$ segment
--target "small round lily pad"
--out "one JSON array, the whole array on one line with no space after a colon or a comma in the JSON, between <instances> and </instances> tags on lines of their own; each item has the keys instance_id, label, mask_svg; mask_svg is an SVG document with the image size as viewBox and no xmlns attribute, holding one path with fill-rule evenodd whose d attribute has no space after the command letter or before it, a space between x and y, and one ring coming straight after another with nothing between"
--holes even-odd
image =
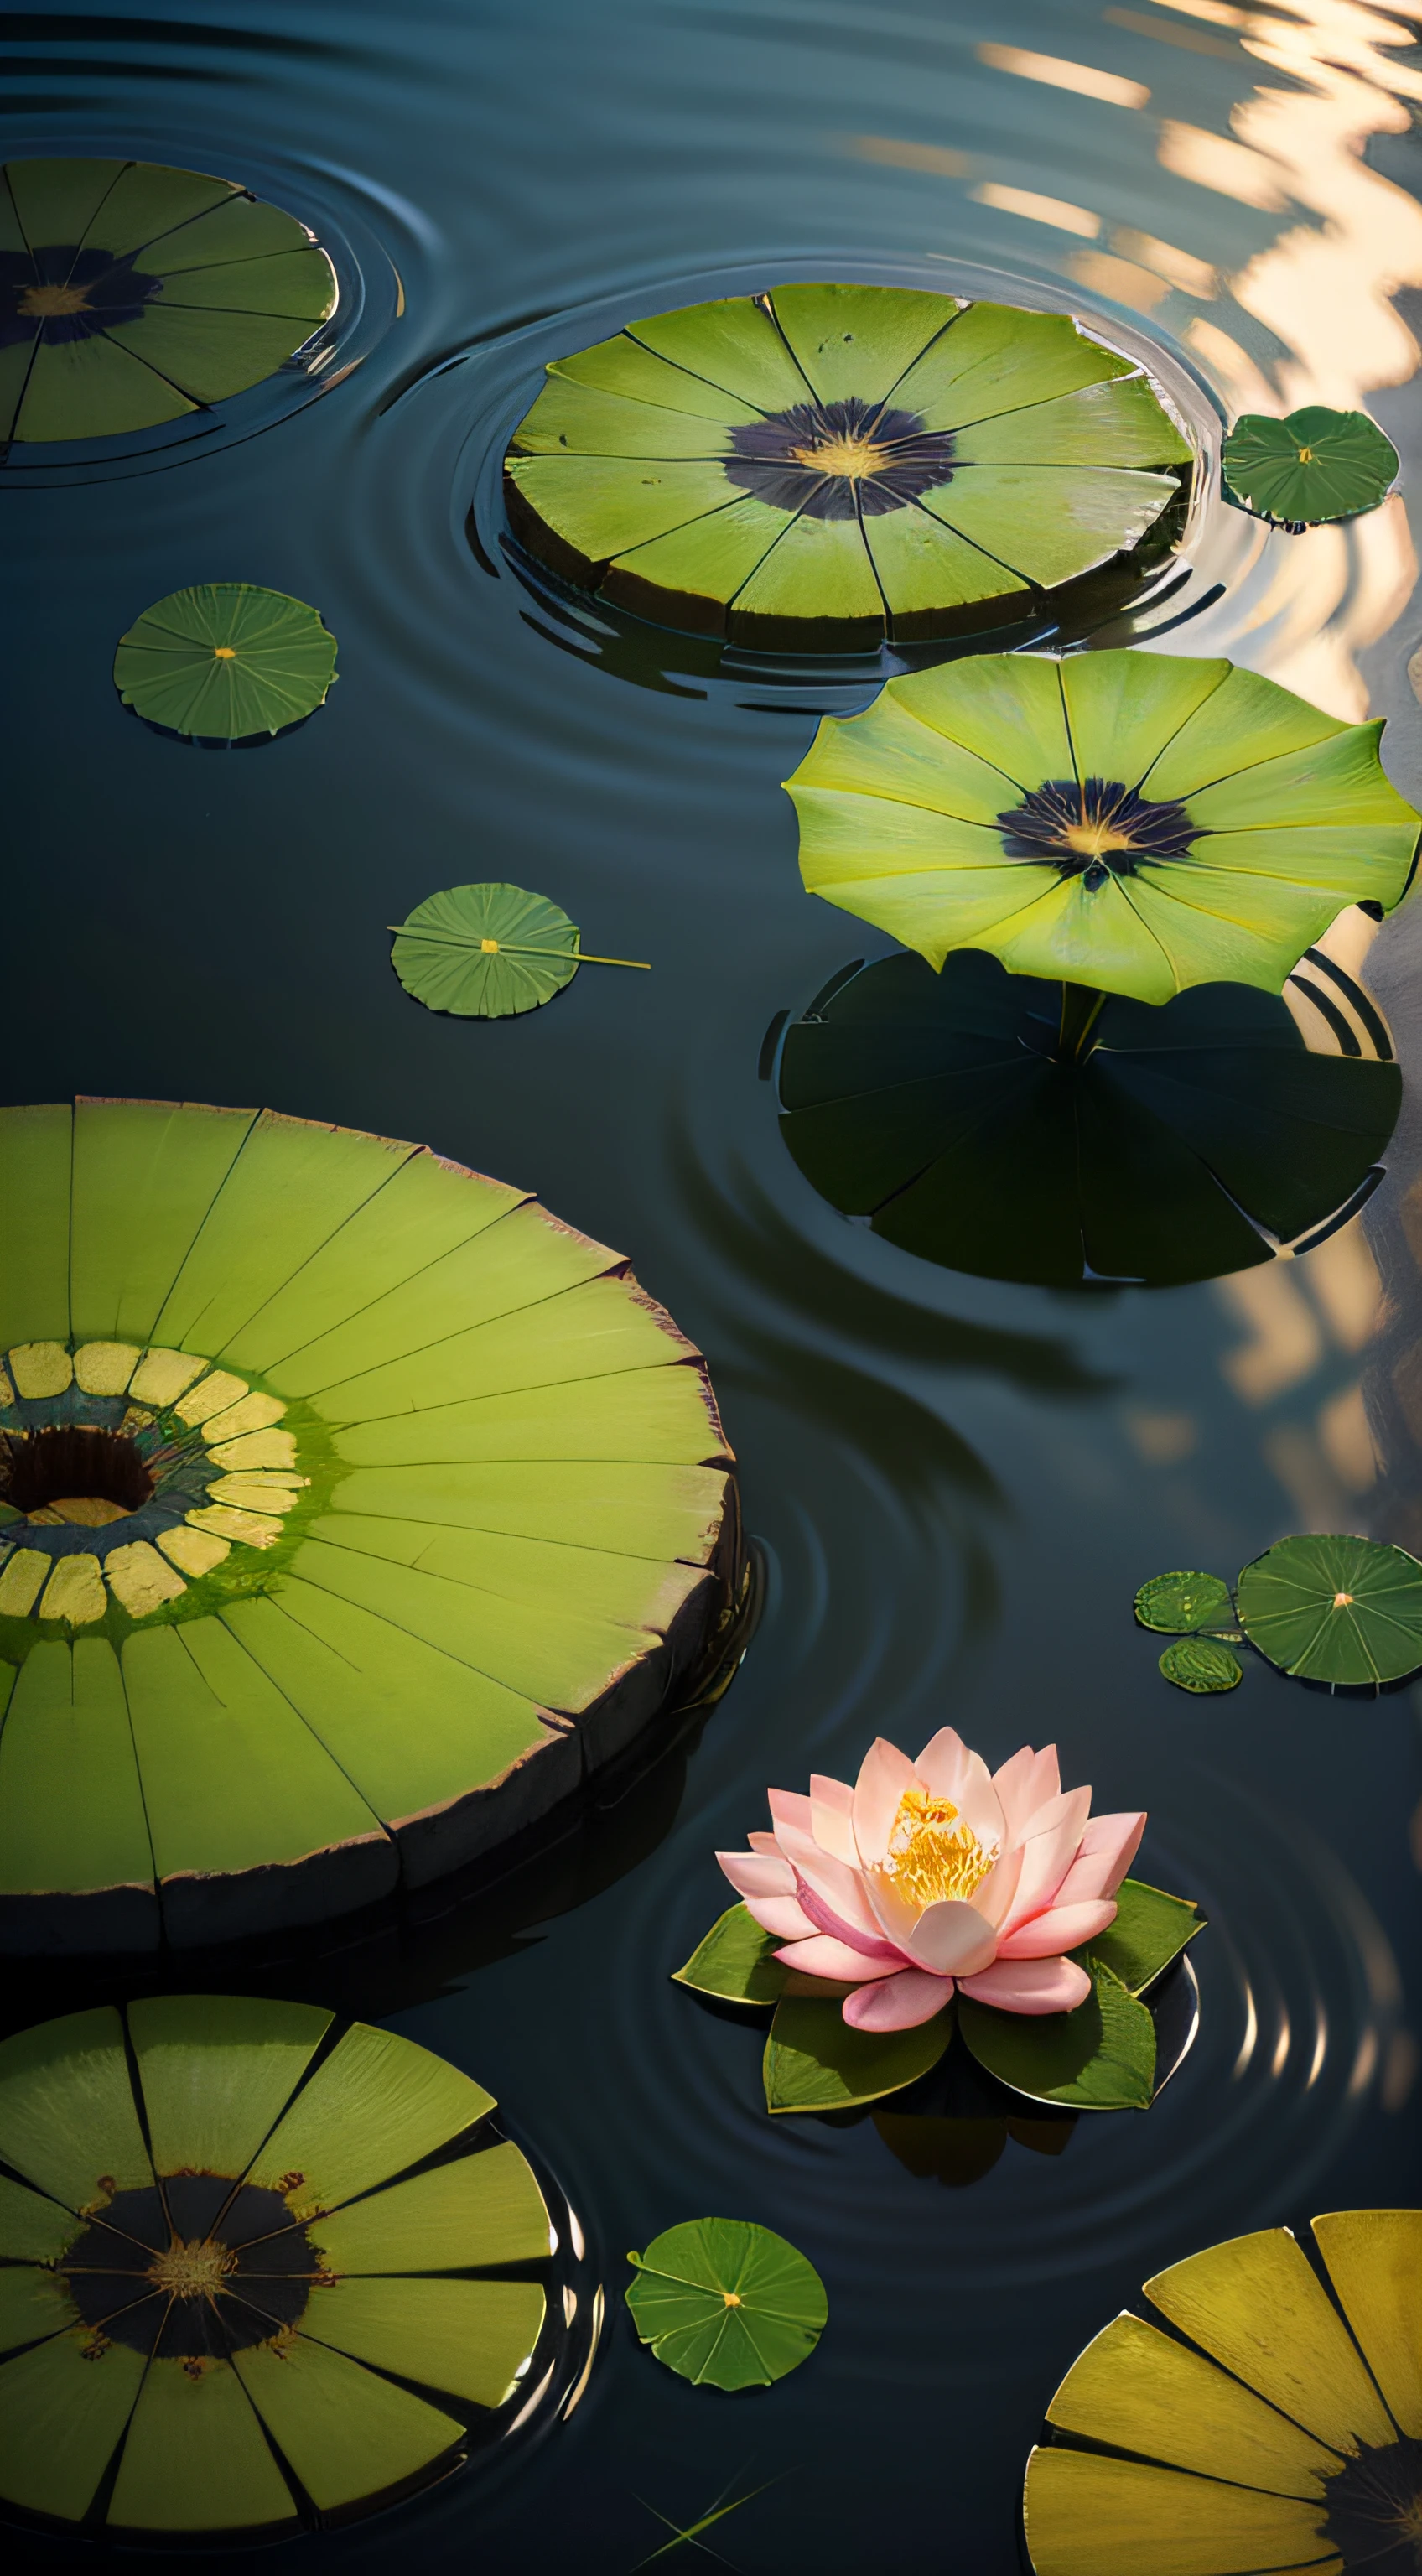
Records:
<instances>
[{"instance_id":1,"label":"small round lily pad","mask_svg":"<svg viewBox=\"0 0 1422 2576\"><path fill-rule=\"evenodd\" d=\"M508 883L492 882L453 887L423 900L397 930L391 960L404 989L431 1010L459 1016L498 1017L518 1015L546 1003L572 980L580 964L578 926L549 898Z\"/></svg>"},{"instance_id":2,"label":"small round lily pad","mask_svg":"<svg viewBox=\"0 0 1422 2576\"><path fill-rule=\"evenodd\" d=\"M809 2357L827 2320L827 2299L820 2277L804 2255L777 2234L751 2222L706 2218L674 2226L657 2237L644 2253L628 2254L637 2275L625 2293L639 2339L669 2368L696 2384L731 2390L771 2385Z\"/></svg>"},{"instance_id":3,"label":"small round lily pad","mask_svg":"<svg viewBox=\"0 0 1422 2576\"><path fill-rule=\"evenodd\" d=\"M124 701L144 720L190 738L227 742L276 733L305 719L323 703L335 676L336 643L317 610L288 595L240 582L197 585L171 594L148 609L119 641L113 677Z\"/></svg>"},{"instance_id":4,"label":"small round lily pad","mask_svg":"<svg viewBox=\"0 0 1422 2576\"><path fill-rule=\"evenodd\" d=\"M1166 1680L1192 1694L1203 1695L1229 1691L1238 1685L1242 1678L1242 1667L1237 1656L1225 1645L1208 1638L1190 1636L1181 1638L1166 1649L1159 1658L1159 1669Z\"/></svg>"},{"instance_id":5,"label":"small round lily pad","mask_svg":"<svg viewBox=\"0 0 1422 2576\"><path fill-rule=\"evenodd\" d=\"M1242 415L1224 444L1222 463L1227 497L1255 515L1297 533L1310 526L1345 519L1373 509L1383 500L1399 470L1399 455L1389 440L1366 413L1310 405L1281 420L1261 415Z\"/></svg>"},{"instance_id":6,"label":"small round lily pad","mask_svg":"<svg viewBox=\"0 0 1422 2576\"><path fill-rule=\"evenodd\" d=\"M1400 1547L1347 1535L1304 1534L1282 1540L1243 1570L1237 1586L1238 1614L1246 1636L1271 1663L1293 1675L1339 1687L1377 1687L1422 1669L1422 1563Z\"/></svg>"},{"instance_id":7,"label":"small round lily pad","mask_svg":"<svg viewBox=\"0 0 1422 2576\"><path fill-rule=\"evenodd\" d=\"M1134 1606L1137 1623L1153 1631L1181 1636L1207 1626L1233 1625L1233 1603L1229 1588L1219 1577L1196 1571L1173 1571L1150 1579L1136 1591Z\"/></svg>"}]
</instances>

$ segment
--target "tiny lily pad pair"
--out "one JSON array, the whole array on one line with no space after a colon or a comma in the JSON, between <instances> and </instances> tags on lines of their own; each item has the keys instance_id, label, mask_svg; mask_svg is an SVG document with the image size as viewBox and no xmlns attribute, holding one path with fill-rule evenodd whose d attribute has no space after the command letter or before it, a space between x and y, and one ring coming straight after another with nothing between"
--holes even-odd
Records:
<instances>
[{"instance_id":1,"label":"tiny lily pad pair","mask_svg":"<svg viewBox=\"0 0 1422 2576\"><path fill-rule=\"evenodd\" d=\"M1155 2090L1155 2027L1143 1996L1202 1926L1194 1906L1126 1877L1146 1820L1140 1813L1090 1818L1090 1790L1062 1793L1055 1749L1024 1748L994 1774L946 1727L913 1762L881 1739L869 1751L855 1787L815 1776L808 1797L769 1792L774 1833L751 1835L749 1852L717 1856L745 1902L725 1913L678 1975L678 1981L727 2002L775 2008L763 2064L767 2107L773 2112L825 2112L874 2101L916 2082L941 2060L957 2027L971 2053L990 2074L1032 2099L1071 2109L1148 2108Z\"/></svg>"},{"instance_id":2,"label":"tiny lily pad pair","mask_svg":"<svg viewBox=\"0 0 1422 2576\"><path fill-rule=\"evenodd\" d=\"M1197 1694L1229 1691L1242 1679L1242 1664L1232 1648L1245 1640L1279 1671L1335 1689L1378 1689L1422 1669L1422 1563L1399 1547L1348 1535L1305 1534L1280 1541L1243 1570L1233 1593L1221 1578L1202 1572L1175 1572L1152 1578L1136 1592L1135 1615L1140 1626L1175 1638L1160 1656L1160 1671L1175 1686Z\"/></svg>"}]
</instances>

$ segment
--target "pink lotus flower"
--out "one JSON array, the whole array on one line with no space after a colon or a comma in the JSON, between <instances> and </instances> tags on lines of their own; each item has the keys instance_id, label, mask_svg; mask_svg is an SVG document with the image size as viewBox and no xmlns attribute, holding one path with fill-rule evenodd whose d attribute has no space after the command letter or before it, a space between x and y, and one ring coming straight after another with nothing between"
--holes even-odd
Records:
<instances>
[{"instance_id":1,"label":"pink lotus flower","mask_svg":"<svg viewBox=\"0 0 1422 2576\"><path fill-rule=\"evenodd\" d=\"M751 1833L749 1852L716 1856L756 1922L785 1944L775 1954L787 1967L854 1987L842 2004L846 2023L873 2032L914 2027L941 2010L955 1990L1003 2010L1034 2015L1076 2009L1091 1991L1089 1976L1066 1952L1099 1936L1116 1916L1115 1894L1137 1850L1146 1820L1143 1813L1090 1817L1090 1788L1062 1793L1056 1749L1023 1747L993 1775L951 1728L943 1728L913 1763L883 1738L871 1745L855 1786L812 1775L809 1795L768 1791L774 1833Z\"/></svg>"}]
</instances>

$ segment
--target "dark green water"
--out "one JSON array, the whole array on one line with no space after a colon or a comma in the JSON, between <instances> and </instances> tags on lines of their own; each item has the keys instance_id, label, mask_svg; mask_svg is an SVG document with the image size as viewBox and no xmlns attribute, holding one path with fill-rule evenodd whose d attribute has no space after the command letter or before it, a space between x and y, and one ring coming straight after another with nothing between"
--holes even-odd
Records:
<instances>
[{"instance_id":1,"label":"dark green water","mask_svg":"<svg viewBox=\"0 0 1422 2576\"><path fill-rule=\"evenodd\" d=\"M767 1570L765 1617L739 1679L700 1733L493 1899L219 1971L233 1986L309 1995L391 2023L479 2074L579 2207L608 2290L610 2328L571 2422L385 2518L285 2548L301 2569L628 2570L722 2493L765 2489L706 2536L739 2569L1014 2571L1021 2467L1060 2372L1149 2272L1217 2238L1328 2208L1416 2197L1419 1743L1412 1694L1344 1706L1252 1669L1231 1699L1193 1703L1166 1689L1128 1609L1135 1584L1167 1564L1236 1568L1291 1527L1422 1538L1416 1106L1366 1216L1318 1253L1218 1287L1064 1295L939 1273L835 1216L791 1165L756 1060L766 1024L882 941L801 893L786 777L827 694L619 650L480 565L463 537L471 501L498 556L491 470L548 357L646 310L799 273L1016 288L1144 334L1235 409L1258 395L1368 403L1404 452L1403 499L1353 532L1273 539L1216 512L1174 609L1223 593L1168 637L1170 649L1232 653L1345 716L1389 715L1388 766L1405 793L1422 791L1407 498L1419 455L1409 314L1422 279L1416 15L1297 0L1277 11L1056 0L761 1L252 2L240 9L11 16L5 152L122 151L237 176L342 238L368 289L351 377L287 419L235 407L210 452L85 480L8 473L3 1096L91 1092L249 1102L414 1139L536 1190L562 1216L619 1247L709 1355ZM1150 2117L1083 2120L1053 2156L984 2130L959 2138L958 2182L913 2175L874 2125L770 2124L759 2104L759 2035L710 2017L667 1982L725 1895L709 1854L762 1822L764 1785L854 1768L875 1731L913 1748L947 1718L993 1760L1052 1736L1101 1807L1150 1806L1143 1874L1204 1901L1199 2042ZM256 752L209 756L146 731L110 687L114 639L167 590L222 577L273 585L319 605L340 642L340 686L307 727ZM760 2218L806 2249L828 2284L831 2323L815 2361L770 2394L730 2401L686 2389L635 2348L621 2303L625 2249L703 2210ZM653 960L649 977L586 971L545 1013L493 1027L431 1018L400 992L381 926L442 885L502 876L549 892L598 951ZM1420 909L1385 929L1367 965L1414 1083ZM11 2025L122 1989L101 1978L10 1978ZM1065 58L1150 95L1068 92L981 45ZM33 2538L24 2562L58 2567L82 2553ZM1059 201L1041 221L999 191Z\"/></svg>"}]
</instances>

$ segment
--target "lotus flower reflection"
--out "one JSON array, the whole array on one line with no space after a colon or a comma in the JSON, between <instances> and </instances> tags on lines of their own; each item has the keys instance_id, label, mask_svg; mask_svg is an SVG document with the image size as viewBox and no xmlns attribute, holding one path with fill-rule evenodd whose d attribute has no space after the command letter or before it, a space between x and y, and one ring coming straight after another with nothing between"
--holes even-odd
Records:
<instances>
[{"instance_id":1,"label":"lotus flower reflection","mask_svg":"<svg viewBox=\"0 0 1422 2576\"><path fill-rule=\"evenodd\" d=\"M783 1941L779 1960L804 1974L853 1986L843 2003L844 2021L862 2030L885 2031L919 2026L943 2008L955 1990L1009 2012L1035 2015L1074 2010L1092 1990L1086 1970L1066 1953L1099 1936L1116 1918L1115 1894L1138 1848L1146 1818L1139 1812L1090 1817L1090 1788L1062 1792L1056 1749L1023 1747L993 1775L952 1728L943 1728L913 1762L882 1738L871 1745L855 1786L812 1774L809 1795L768 1791L774 1832L749 1835L749 1852L717 1854L720 1866L760 1926Z\"/></svg>"}]
</instances>

